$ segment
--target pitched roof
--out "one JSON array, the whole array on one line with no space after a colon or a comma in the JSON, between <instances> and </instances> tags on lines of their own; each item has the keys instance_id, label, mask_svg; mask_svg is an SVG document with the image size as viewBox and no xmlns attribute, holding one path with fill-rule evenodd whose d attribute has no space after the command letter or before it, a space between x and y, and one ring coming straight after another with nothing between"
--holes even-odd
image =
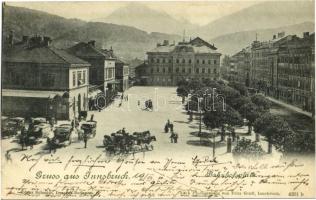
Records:
<instances>
[{"instance_id":1,"label":"pitched roof","mask_svg":"<svg viewBox=\"0 0 316 200\"><path fill-rule=\"evenodd\" d=\"M90 64L83 60L75 56L71 55L64 50L62 50L49 46L41 46L29 48L25 48L25 46L15 46L8 50L4 56L4 61L11 62L23 62L30 63L61 64L81 64L90 65Z\"/></svg>"},{"instance_id":2,"label":"pitched roof","mask_svg":"<svg viewBox=\"0 0 316 200\"><path fill-rule=\"evenodd\" d=\"M190 41L190 44L197 46L205 45L206 46L214 50L217 50L217 48L213 45L207 42L199 37L196 37L196 38Z\"/></svg>"},{"instance_id":3,"label":"pitched roof","mask_svg":"<svg viewBox=\"0 0 316 200\"><path fill-rule=\"evenodd\" d=\"M66 51L74 55L81 57L103 57L105 56L104 53L97 49L91 45L87 43L81 42L67 49Z\"/></svg>"},{"instance_id":4,"label":"pitched roof","mask_svg":"<svg viewBox=\"0 0 316 200\"><path fill-rule=\"evenodd\" d=\"M218 53L216 50L218 49L213 45L212 45L198 37L188 42L181 42L177 45L162 45L158 46L152 50L147 53L168 53L175 52L175 53L179 52L183 52L202 53Z\"/></svg>"},{"instance_id":5,"label":"pitched roof","mask_svg":"<svg viewBox=\"0 0 316 200\"><path fill-rule=\"evenodd\" d=\"M92 45L88 43L82 42L79 43L67 49L67 53L68 52L79 57L87 57L85 58L92 57L98 57L108 59L113 59L113 57L112 53L108 50L103 49L99 49Z\"/></svg>"}]
</instances>

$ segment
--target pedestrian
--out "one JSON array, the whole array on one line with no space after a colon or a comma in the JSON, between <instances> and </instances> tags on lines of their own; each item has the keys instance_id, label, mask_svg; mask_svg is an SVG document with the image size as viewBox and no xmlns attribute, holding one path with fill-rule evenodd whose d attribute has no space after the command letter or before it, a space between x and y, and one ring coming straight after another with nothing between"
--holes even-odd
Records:
<instances>
[{"instance_id":1,"label":"pedestrian","mask_svg":"<svg viewBox=\"0 0 316 200\"><path fill-rule=\"evenodd\" d=\"M93 121L94 119L94 114L91 114L90 121Z\"/></svg>"},{"instance_id":2,"label":"pedestrian","mask_svg":"<svg viewBox=\"0 0 316 200\"><path fill-rule=\"evenodd\" d=\"M175 136L174 132L171 132L170 139L171 139L171 143L174 143L174 136Z\"/></svg>"},{"instance_id":3,"label":"pedestrian","mask_svg":"<svg viewBox=\"0 0 316 200\"><path fill-rule=\"evenodd\" d=\"M138 100L138 106L140 106L140 100Z\"/></svg>"},{"instance_id":4,"label":"pedestrian","mask_svg":"<svg viewBox=\"0 0 316 200\"><path fill-rule=\"evenodd\" d=\"M12 160L11 155L9 151L6 151L5 157L7 162L10 162L8 161L12 162Z\"/></svg>"},{"instance_id":5,"label":"pedestrian","mask_svg":"<svg viewBox=\"0 0 316 200\"><path fill-rule=\"evenodd\" d=\"M85 145L84 148L87 148L88 134L87 135L86 131L84 131L83 137Z\"/></svg>"},{"instance_id":6,"label":"pedestrian","mask_svg":"<svg viewBox=\"0 0 316 200\"><path fill-rule=\"evenodd\" d=\"M47 139L47 143L49 148L49 153L53 152L52 151L52 139L48 137Z\"/></svg>"},{"instance_id":7,"label":"pedestrian","mask_svg":"<svg viewBox=\"0 0 316 200\"><path fill-rule=\"evenodd\" d=\"M125 128L123 128L121 132L124 136L126 133Z\"/></svg>"},{"instance_id":8,"label":"pedestrian","mask_svg":"<svg viewBox=\"0 0 316 200\"><path fill-rule=\"evenodd\" d=\"M164 129L165 133L168 133L169 129L169 127L168 123L166 123Z\"/></svg>"},{"instance_id":9,"label":"pedestrian","mask_svg":"<svg viewBox=\"0 0 316 200\"><path fill-rule=\"evenodd\" d=\"M126 99L128 102L128 96L127 94Z\"/></svg>"},{"instance_id":10,"label":"pedestrian","mask_svg":"<svg viewBox=\"0 0 316 200\"><path fill-rule=\"evenodd\" d=\"M232 130L232 141L235 142L236 137L236 133L234 127Z\"/></svg>"},{"instance_id":11,"label":"pedestrian","mask_svg":"<svg viewBox=\"0 0 316 200\"><path fill-rule=\"evenodd\" d=\"M169 125L171 133L172 132L174 131L174 126L171 122Z\"/></svg>"},{"instance_id":12,"label":"pedestrian","mask_svg":"<svg viewBox=\"0 0 316 200\"><path fill-rule=\"evenodd\" d=\"M178 138L178 134L176 132L174 135L174 143L177 143Z\"/></svg>"},{"instance_id":13,"label":"pedestrian","mask_svg":"<svg viewBox=\"0 0 316 200\"><path fill-rule=\"evenodd\" d=\"M167 125L170 126L170 120L168 118L167 123Z\"/></svg>"}]
</instances>

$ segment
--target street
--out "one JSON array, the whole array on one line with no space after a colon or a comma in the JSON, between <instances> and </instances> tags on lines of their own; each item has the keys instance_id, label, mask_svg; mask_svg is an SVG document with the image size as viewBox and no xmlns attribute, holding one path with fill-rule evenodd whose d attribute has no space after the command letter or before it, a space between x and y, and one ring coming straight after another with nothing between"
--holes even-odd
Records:
<instances>
[{"instance_id":1,"label":"street","mask_svg":"<svg viewBox=\"0 0 316 200\"><path fill-rule=\"evenodd\" d=\"M212 156L212 148L211 137L207 141L201 144L200 139L197 135L199 128L199 116L194 116L190 123L188 116L181 103L181 98L177 96L175 87L133 87L124 93L124 96L128 95L128 101L123 100L119 97L109 106L100 112L94 111L88 113L88 119L93 114L94 118L97 122L97 132L95 137L88 140L87 148L85 150L83 141L78 141L76 134L73 132L71 145L62 148L58 148L55 154L59 156L79 155L81 156L99 154L106 154L102 141L105 134L109 135L123 128L129 133L148 131L158 139L152 143L155 150L142 153L137 153L135 157L139 156L143 158L147 157L152 158L166 157L187 158L194 155L205 156ZM33 154L45 154L49 153L47 147L45 138L40 144L34 146L32 150L28 147L26 151L20 151L21 147L14 138L2 139L3 157L8 150L12 159L19 159L24 153ZM232 154L227 152L226 142L219 142L220 138L219 135L216 139L216 157L225 161L233 159ZM164 133L164 126L168 119L174 124L174 130L179 136L178 143L171 143L170 138L170 133ZM236 128L236 132L241 138L244 137L254 140L254 133L250 136L247 135L247 127ZM151 98L153 102L153 110L146 110L144 102ZM261 140L260 144L264 150L268 149L265 141ZM202 132L209 132L205 127L202 122ZM272 156L281 156L274 149ZM66 122L57 122L60 124ZM235 141L232 146L236 145ZM122 100L121 107L119 105ZM138 100L140 104L138 107Z\"/></svg>"}]
</instances>

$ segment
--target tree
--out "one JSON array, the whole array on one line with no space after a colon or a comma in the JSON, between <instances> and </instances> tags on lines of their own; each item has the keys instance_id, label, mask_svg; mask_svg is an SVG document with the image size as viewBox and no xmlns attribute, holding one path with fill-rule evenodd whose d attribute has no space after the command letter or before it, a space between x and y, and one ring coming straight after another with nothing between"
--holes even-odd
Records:
<instances>
[{"instance_id":1,"label":"tree","mask_svg":"<svg viewBox=\"0 0 316 200\"><path fill-rule=\"evenodd\" d=\"M261 94L256 94L251 97L252 102L258 106L261 111L267 111L269 110L271 106L271 102L265 97Z\"/></svg>"},{"instance_id":2,"label":"tree","mask_svg":"<svg viewBox=\"0 0 316 200\"><path fill-rule=\"evenodd\" d=\"M252 103L251 99L249 97L241 96L235 99L231 102L231 105L234 109L239 111L239 110L243 105L247 104Z\"/></svg>"},{"instance_id":3,"label":"tree","mask_svg":"<svg viewBox=\"0 0 316 200\"><path fill-rule=\"evenodd\" d=\"M226 124L231 127L233 126L240 125L243 123L242 119L239 113L231 107L228 105L226 105L225 111L223 108L223 104L219 103L216 103L214 106L215 110L207 111L204 114L203 122L207 127L212 129L217 128L224 128L225 124Z\"/></svg>"},{"instance_id":4,"label":"tree","mask_svg":"<svg viewBox=\"0 0 316 200\"><path fill-rule=\"evenodd\" d=\"M204 114L203 121L206 126L211 129L217 128L221 128L222 130L222 138L223 140L224 132L224 128L226 123L228 126L233 126L242 124L242 120L239 113L232 108L228 105L227 104L224 108L222 103L217 103L214 105L214 109L210 111L206 111ZM215 155L215 134L213 137L213 158Z\"/></svg>"},{"instance_id":5,"label":"tree","mask_svg":"<svg viewBox=\"0 0 316 200\"><path fill-rule=\"evenodd\" d=\"M240 107L239 112L241 115L242 116L248 120L248 134L251 134L252 130L252 127L256 119L259 118L259 117L261 113L258 108L254 103L247 103Z\"/></svg>"},{"instance_id":6,"label":"tree","mask_svg":"<svg viewBox=\"0 0 316 200\"><path fill-rule=\"evenodd\" d=\"M259 92L262 91L266 92L267 84L267 82L263 80L259 80L257 83L257 85Z\"/></svg>"},{"instance_id":7,"label":"tree","mask_svg":"<svg viewBox=\"0 0 316 200\"><path fill-rule=\"evenodd\" d=\"M259 118L255 121L254 125L255 131L260 133L266 137L268 142L268 153L272 153L272 144L276 144L275 145L277 149L282 149L282 146L285 144L284 141L280 141L280 136L290 132L290 128L288 124L284 119L277 116L275 116L269 113L265 113Z\"/></svg>"},{"instance_id":8,"label":"tree","mask_svg":"<svg viewBox=\"0 0 316 200\"><path fill-rule=\"evenodd\" d=\"M238 91L241 95L246 96L248 96L248 90L246 86L240 83L236 82L231 82L227 85L233 88Z\"/></svg>"}]
</instances>

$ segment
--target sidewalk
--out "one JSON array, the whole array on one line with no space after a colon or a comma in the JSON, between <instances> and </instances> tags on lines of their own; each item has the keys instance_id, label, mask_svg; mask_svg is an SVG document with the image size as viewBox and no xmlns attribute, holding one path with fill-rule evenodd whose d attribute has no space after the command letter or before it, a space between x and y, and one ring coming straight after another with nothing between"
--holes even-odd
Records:
<instances>
[{"instance_id":1,"label":"sidewalk","mask_svg":"<svg viewBox=\"0 0 316 200\"><path fill-rule=\"evenodd\" d=\"M312 118L312 116L313 118L312 113L304 111L301 109L297 107L284 102L273 98L268 96L266 96L267 99L275 103L291 110L302 114Z\"/></svg>"}]
</instances>

